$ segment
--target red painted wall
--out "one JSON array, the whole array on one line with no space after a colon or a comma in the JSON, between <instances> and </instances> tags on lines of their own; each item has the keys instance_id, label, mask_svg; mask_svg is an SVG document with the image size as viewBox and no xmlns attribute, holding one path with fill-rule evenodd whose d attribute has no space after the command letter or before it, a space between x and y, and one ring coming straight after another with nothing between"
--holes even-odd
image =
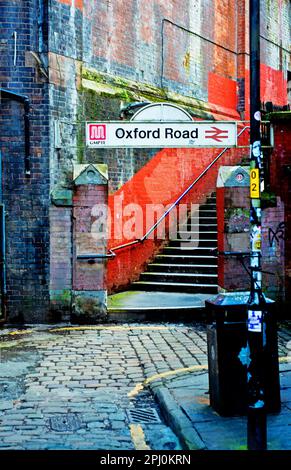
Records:
<instances>
[{"instance_id":1,"label":"red painted wall","mask_svg":"<svg viewBox=\"0 0 291 470\"><path fill-rule=\"evenodd\" d=\"M237 103L237 82L228 78L224 76L220 75L210 72L208 76L208 99L209 103L212 103L222 107L223 108L228 108L236 111Z\"/></svg>"},{"instance_id":2,"label":"red painted wall","mask_svg":"<svg viewBox=\"0 0 291 470\"><path fill-rule=\"evenodd\" d=\"M261 103L271 102L277 106L283 106L288 103L287 98L287 81L285 76L285 72L281 70L276 70L262 63L260 68L261 76ZM250 94L250 74L249 70L245 70L245 106L246 110L245 119L249 119L249 110L250 102L249 98Z\"/></svg>"},{"instance_id":3,"label":"red painted wall","mask_svg":"<svg viewBox=\"0 0 291 470\"><path fill-rule=\"evenodd\" d=\"M101 18L98 12L93 29L100 40L93 42L93 54L132 68L139 71L137 51L135 45L138 36L142 41L138 49L146 54L148 45L155 43L160 50L158 54L152 53L148 55L153 59L152 70L161 71L161 57L163 60L162 77L155 77L155 83L167 87L171 90L187 95L190 87L194 97L196 84L201 92L200 100L206 100L215 119L229 120L249 119L248 8L245 0L239 2L215 0L209 3L206 15L205 4L202 5L203 21L196 25L195 20L189 21L190 3L185 1L185 9L177 2L174 9L170 8L172 2L146 2L140 12L135 11L132 1L125 2L121 0L111 11L107 9ZM164 149L157 154L115 193L109 196L109 206L112 215L111 232L109 248L134 240L135 236L128 239L122 235L118 238L114 237L113 233L118 223L114 211L114 198L123 197L123 208L129 204L137 204L143 211L143 226L138 235L140 238L147 230L145 223L145 209L147 204L170 204L177 198L219 152L219 149L183 150ZM142 244L119 251L115 259L108 264L108 290L117 290L123 288L136 279L159 248L161 241L148 240ZM271 101L276 105L287 104L287 88L284 72L277 70L275 62L272 66L261 64L261 90L262 102ZM198 203L204 200L207 194L215 189L218 166L222 164L235 164L240 162L242 156L248 156L248 149L243 150L237 149L228 152L209 173L182 202L191 201ZM196 43L189 30L194 29L198 31L200 27L203 40L199 46L201 50L201 60L196 60L198 83L194 83L191 73L194 59L191 51ZM108 30L111 16L125 19L115 25L114 33L107 42L103 30ZM167 20L163 25L163 51L160 42L162 20ZM127 27L128 22L135 21L137 26L136 31ZM131 215L122 218L123 222L130 221ZM145 79L150 80L145 66ZM215 44L208 42L207 38L211 39ZM248 144L246 139L240 143ZM146 16L149 20L144 23ZM188 70L186 65L188 59Z\"/></svg>"}]
</instances>

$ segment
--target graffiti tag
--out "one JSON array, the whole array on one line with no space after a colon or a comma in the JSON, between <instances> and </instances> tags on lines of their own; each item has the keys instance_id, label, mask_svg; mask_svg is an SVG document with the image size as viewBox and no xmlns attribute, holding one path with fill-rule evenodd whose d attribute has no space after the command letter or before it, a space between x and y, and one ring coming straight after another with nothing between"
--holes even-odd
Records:
<instances>
[{"instance_id":1,"label":"graffiti tag","mask_svg":"<svg viewBox=\"0 0 291 470\"><path fill-rule=\"evenodd\" d=\"M275 230L275 231L271 228L269 228L269 234L268 232L269 239L269 243L270 247L273 246L274 241L279 244L280 240L285 240L285 230L286 226L285 222L280 222L282 223L279 223Z\"/></svg>"}]
</instances>

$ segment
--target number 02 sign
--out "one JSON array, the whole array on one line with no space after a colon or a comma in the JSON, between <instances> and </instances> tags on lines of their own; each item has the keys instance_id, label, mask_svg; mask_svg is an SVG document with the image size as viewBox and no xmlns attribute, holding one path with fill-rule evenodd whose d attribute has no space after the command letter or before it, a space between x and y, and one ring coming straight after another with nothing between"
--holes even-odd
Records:
<instances>
[{"instance_id":1,"label":"number 02 sign","mask_svg":"<svg viewBox=\"0 0 291 470\"><path fill-rule=\"evenodd\" d=\"M255 198L260 198L260 186L259 173L259 169L252 169L250 175L250 197L254 199Z\"/></svg>"}]
</instances>

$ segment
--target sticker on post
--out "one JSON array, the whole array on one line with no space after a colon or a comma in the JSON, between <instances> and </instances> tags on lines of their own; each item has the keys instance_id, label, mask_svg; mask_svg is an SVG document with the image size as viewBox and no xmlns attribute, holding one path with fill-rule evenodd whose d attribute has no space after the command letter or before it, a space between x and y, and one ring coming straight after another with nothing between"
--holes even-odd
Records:
<instances>
[{"instance_id":1,"label":"sticker on post","mask_svg":"<svg viewBox=\"0 0 291 470\"><path fill-rule=\"evenodd\" d=\"M252 252L260 252L261 250L261 226L257 226L255 224L252 228L251 235L251 246Z\"/></svg>"},{"instance_id":2,"label":"sticker on post","mask_svg":"<svg viewBox=\"0 0 291 470\"><path fill-rule=\"evenodd\" d=\"M262 311L249 310L248 313L248 330L252 332L262 332L262 318L263 316Z\"/></svg>"},{"instance_id":3,"label":"sticker on post","mask_svg":"<svg viewBox=\"0 0 291 470\"><path fill-rule=\"evenodd\" d=\"M250 173L250 196L252 199L256 199L260 198L260 186L259 169L252 169Z\"/></svg>"}]
</instances>

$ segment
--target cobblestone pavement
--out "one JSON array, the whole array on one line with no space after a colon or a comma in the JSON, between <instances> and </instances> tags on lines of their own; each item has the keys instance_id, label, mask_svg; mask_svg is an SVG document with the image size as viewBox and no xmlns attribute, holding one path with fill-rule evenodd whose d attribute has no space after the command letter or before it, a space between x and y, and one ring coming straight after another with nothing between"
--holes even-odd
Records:
<instances>
[{"instance_id":1,"label":"cobblestone pavement","mask_svg":"<svg viewBox=\"0 0 291 470\"><path fill-rule=\"evenodd\" d=\"M181 449L177 438L159 417L159 410L146 384L160 379L168 374L181 374L207 367L206 329L204 325L191 326L168 324L134 324L130 325L107 325L95 327L58 327L38 326L25 331L1 330L0 355L0 449L102 449L106 450L149 449L158 450ZM279 344L280 356L287 356L291 338L290 330L286 324L280 331ZM140 411L144 414L136 419L128 410ZM147 414L154 409L152 417Z\"/></svg>"}]
</instances>

